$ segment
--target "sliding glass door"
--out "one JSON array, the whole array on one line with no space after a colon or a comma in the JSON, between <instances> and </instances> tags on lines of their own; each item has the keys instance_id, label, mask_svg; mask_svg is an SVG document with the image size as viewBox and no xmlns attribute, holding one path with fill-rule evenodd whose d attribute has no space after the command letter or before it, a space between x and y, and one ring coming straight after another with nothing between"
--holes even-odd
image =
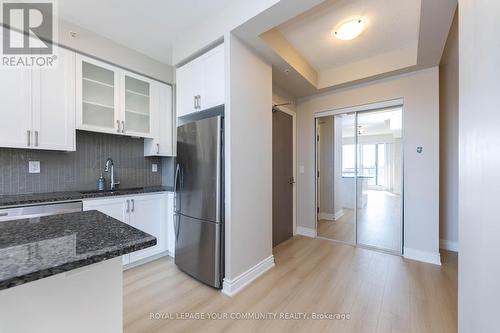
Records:
<instances>
[{"instance_id":1,"label":"sliding glass door","mask_svg":"<svg viewBox=\"0 0 500 333\"><path fill-rule=\"evenodd\" d=\"M318 211L317 232L318 236L351 244L356 244L356 197L355 174L356 170L355 113L319 117L317 123L317 193Z\"/></svg>"},{"instance_id":2,"label":"sliding glass door","mask_svg":"<svg viewBox=\"0 0 500 333\"><path fill-rule=\"evenodd\" d=\"M319 237L375 248L396 253L402 253L402 106L393 108L333 115L317 118L316 128L317 132L317 233Z\"/></svg>"}]
</instances>

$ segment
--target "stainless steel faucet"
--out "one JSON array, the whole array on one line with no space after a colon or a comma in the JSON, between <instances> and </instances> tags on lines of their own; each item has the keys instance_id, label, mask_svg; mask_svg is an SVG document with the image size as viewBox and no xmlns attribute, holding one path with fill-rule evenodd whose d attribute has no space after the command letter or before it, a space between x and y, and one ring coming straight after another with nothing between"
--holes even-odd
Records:
<instances>
[{"instance_id":1,"label":"stainless steel faucet","mask_svg":"<svg viewBox=\"0 0 500 333\"><path fill-rule=\"evenodd\" d=\"M120 183L120 181L115 181L114 174L114 163L112 159L110 158L109 158L106 160L104 172L110 172L110 189L111 191L116 190L117 187Z\"/></svg>"}]
</instances>

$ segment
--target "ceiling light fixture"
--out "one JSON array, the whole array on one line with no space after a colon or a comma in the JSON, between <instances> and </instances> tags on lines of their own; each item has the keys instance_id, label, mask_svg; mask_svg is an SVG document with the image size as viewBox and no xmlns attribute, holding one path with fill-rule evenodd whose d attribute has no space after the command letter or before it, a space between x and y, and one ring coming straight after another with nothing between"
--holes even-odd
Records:
<instances>
[{"instance_id":1,"label":"ceiling light fixture","mask_svg":"<svg viewBox=\"0 0 500 333\"><path fill-rule=\"evenodd\" d=\"M332 32L333 36L334 36L338 39L346 41L351 40L357 37L364 31L365 27L365 23L364 19L360 18L355 18L357 19L352 19L344 22L338 25Z\"/></svg>"}]
</instances>

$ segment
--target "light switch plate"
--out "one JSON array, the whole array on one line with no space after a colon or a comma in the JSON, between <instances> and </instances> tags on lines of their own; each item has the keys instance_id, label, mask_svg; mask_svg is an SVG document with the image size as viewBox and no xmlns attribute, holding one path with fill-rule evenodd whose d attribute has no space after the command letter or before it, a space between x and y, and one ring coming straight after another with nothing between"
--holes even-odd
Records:
<instances>
[{"instance_id":1,"label":"light switch plate","mask_svg":"<svg viewBox=\"0 0 500 333\"><path fill-rule=\"evenodd\" d=\"M154 163L152 165L152 172L158 172L158 164Z\"/></svg>"},{"instance_id":2,"label":"light switch plate","mask_svg":"<svg viewBox=\"0 0 500 333\"><path fill-rule=\"evenodd\" d=\"M29 161L29 166L28 164L29 172L30 173L40 173L40 161Z\"/></svg>"}]
</instances>

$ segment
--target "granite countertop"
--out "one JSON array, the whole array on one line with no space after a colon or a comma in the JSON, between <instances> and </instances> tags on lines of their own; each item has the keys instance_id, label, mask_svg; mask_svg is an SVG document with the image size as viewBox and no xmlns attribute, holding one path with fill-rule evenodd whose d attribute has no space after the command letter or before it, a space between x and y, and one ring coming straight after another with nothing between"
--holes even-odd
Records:
<instances>
[{"instance_id":1,"label":"granite countertop","mask_svg":"<svg viewBox=\"0 0 500 333\"><path fill-rule=\"evenodd\" d=\"M157 239L150 235L99 212L93 210L82 212L63 214L27 219L0 222L0 290L9 288L102 261L156 245Z\"/></svg>"},{"instance_id":2,"label":"granite countertop","mask_svg":"<svg viewBox=\"0 0 500 333\"><path fill-rule=\"evenodd\" d=\"M115 191L105 191L101 192L97 191L72 191L60 192L38 193L30 194L8 195L0 195L0 208L5 208L11 206L16 206L33 205L33 204L63 201L74 201L93 198L97 198L110 196L127 195L160 192L172 192L174 187L154 186L152 187L140 187L119 189Z\"/></svg>"}]
</instances>

